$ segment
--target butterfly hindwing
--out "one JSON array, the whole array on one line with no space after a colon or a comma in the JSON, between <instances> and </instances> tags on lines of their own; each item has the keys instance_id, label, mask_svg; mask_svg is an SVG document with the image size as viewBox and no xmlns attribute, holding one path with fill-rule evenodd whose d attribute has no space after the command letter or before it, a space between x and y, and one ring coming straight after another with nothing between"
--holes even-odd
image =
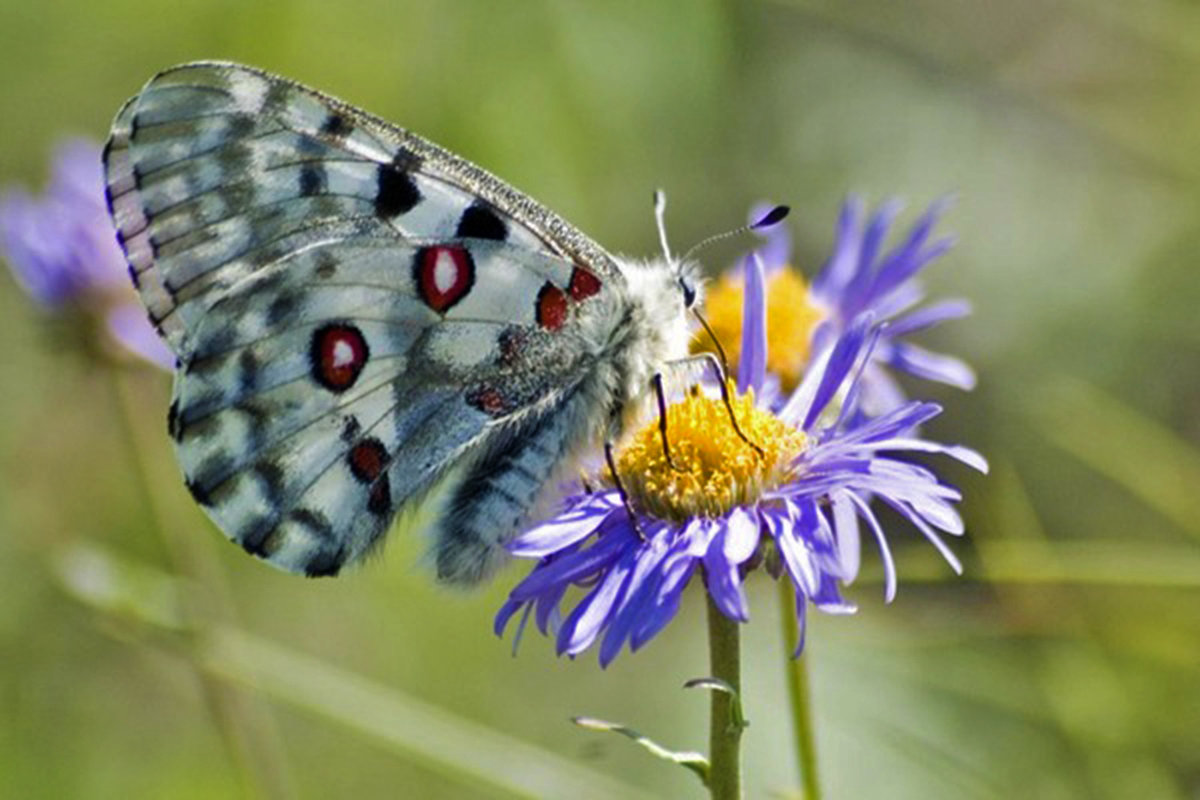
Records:
<instances>
[{"instance_id":1,"label":"butterfly hindwing","mask_svg":"<svg viewBox=\"0 0 1200 800\"><path fill-rule=\"evenodd\" d=\"M105 156L110 206L138 289L154 323L177 354L186 349L185 337L215 295L294 250L309 247L314 223L365 219L382 222L405 237L435 240L478 238L568 258L608 281L621 279L617 268L601 248L553 213L486 172L415 135L307 87L237 64L195 63L167 70L154 78L118 115Z\"/></svg>"},{"instance_id":2,"label":"butterfly hindwing","mask_svg":"<svg viewBox=\"0 0 1200 800\"><path fill-rule=\"evenodd\" d=\"M209 306L189 339L192 349L178 374L170 424L189 489L224 531L249 551L291 571L328 575L368 551L399 509L428 493L450 470L493 448L492 440L527 426L573 389L588 351L577 339L578 323L597 307L572 297L581 272L561 260L496 242L460 239L436 244L409 241L376 223L343 231L346 235L289 255L229 288ZM563 297L567 316L561 325L545 316L545 296Z\"/></svg>"}]
</instances>

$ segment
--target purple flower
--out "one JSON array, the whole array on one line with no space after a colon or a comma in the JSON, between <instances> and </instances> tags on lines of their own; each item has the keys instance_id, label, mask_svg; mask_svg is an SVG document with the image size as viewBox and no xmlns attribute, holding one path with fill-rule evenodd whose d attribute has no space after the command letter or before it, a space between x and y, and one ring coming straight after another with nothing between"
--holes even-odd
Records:
<instances>
[{"instance_id":1,"label":"purple flower","mask_svg":"<svg viewBox=\"0 0 1200 800\"><path fill-rule=\"evenodd\" d=\"M962 360L929 351L906 340L906 336L970 314L970 305L965 300L952 299L921 306L926 296L915 276L952 246L952 236L931 240L931 232L948 204L947 200L932 204L897 245L884 253L882 245L901 206L897 201L885 202L864 224L865 206L860 198L850 195L842 206L832 254L809 288L814 303L826 311L826 321L815 331L813 352L819 352L828 343L838 338L861 313L872 312L877 320L886 324L864 373L860 400L862 411L870 415L884 413L901 405L906 398L888 369L964 389L973 389L976 379L973 370Z\"/></svg>"},{"instance_id":2,"label":"purple flower","mask_svg":"<svg viewBox=\"0 0 1200 800\"><path fill-rule=\"evenodd\" d=\"M39 304L55 313L71 308L92 310L101 317L107 334L134 353L154 363L170 368L175 360L151 326L129 284L125 258L116 241L115 232L107 211L99 147L85 140L73 140L60 145L54 157L51 180L43 196L38 199L22 189L7 189L0 198L0 247L16 281Z\"/></svg>"},{"instance_id":3,"label":"purple flower","mask_svg":"<svg viewBox=\"0 0 1200 800\"><path fill-rule=\"evenodd\" d=\"M960 535L965 528L953 505L961 496L929 470L901 459L905 453L940 453L986 471L986 461L969 449L927 441L914 431L941 411L935 404L908 402L883 416L851 426L850 419L866 368L883 334L870 312L858 316L812 366L801 385L779 405L778 414L752 404L752 396L767 384L764 267L755 257L747 262L745 308L739 387L750 392L734 400L739 424L764 453L760 458L734 437L723 404L710 398L690 396L667 411L676 468L669 467L659 448L655 421L623 448L618 467L627 462L641 466L621 473L637 517L635 523L614 488L570 497L562 514L522 534L509 545L513 555L538 561L497 614L494 627L499 635L518 612L523 626L531 614L539 630L555 637L558 653L575 656L598 642L600 665L608 665L626 644L634 651L652 639L678 612L683 590L699 573L715 605L729 618L745 622L750 616L742 581L760 561L774 577L791 581L802 631L808 603L829 614L855 611L841 596L840 586L853 580L859 567L860 522L864 522L880 548L885 570L887 600L895 597L896 576L887 541L871 506L873 499L894 508L938 548L957 572L962 570L938 532Z\"/></svg>"}]
</instances>

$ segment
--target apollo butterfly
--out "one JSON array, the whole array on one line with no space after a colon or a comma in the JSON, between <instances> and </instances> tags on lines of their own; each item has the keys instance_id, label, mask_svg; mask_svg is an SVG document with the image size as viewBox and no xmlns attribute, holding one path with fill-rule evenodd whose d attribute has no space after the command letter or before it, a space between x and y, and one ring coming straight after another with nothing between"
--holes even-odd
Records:
<instances>
[{"instance_id":1,"label":"apollo butterfly","mask_svg":"<svg viewBox=\"0 0 1200 800\"><path fill-rule=\"evenodd\" d=\"M283 569L313 576L334 574L376 547L398 513L424 508L438 577L449 582L474 583L502 560L504 544L527 522L585 450L616 439L646 403L654 378L690 362L688 309L698 301L694 266L669 258L643 263L617 259L554 213L480 168L419 137L318 91L243 65L205 62L182 65L157 74L117 115L105 153L108 202L133 280L151 320L178 360L168 424L187 486L214 522L247 551Z\"/></svg>"}]
</instances>

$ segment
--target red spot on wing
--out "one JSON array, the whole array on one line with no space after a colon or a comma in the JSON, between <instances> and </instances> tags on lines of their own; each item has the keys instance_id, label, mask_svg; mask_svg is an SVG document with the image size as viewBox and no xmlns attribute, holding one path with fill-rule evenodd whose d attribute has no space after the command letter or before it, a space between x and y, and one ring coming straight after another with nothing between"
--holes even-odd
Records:
<instances>
[{"instance_id":1,"label":"red spot on wing","mask_svg":"<svg viewBox=\"0 0 1200 800\"><path fill-rule=\"evenodd\" d=\"M390 457L381 441L370 437L359 442L350 449L347 457L351 471L355 478L364 483L371 483L377 479L389 463Z\"/></svg>"},{"instance_id":2,"label":"red spot on wing","mask_svg":"<svg viewBox=\"0 0 1200 800\"><path fill-rule=\"evenodd\" d=\"M370 512L381 516L389 514L392 509L392 502L389 477L385 474L374 485L369 494L367 507Z\"/></svg>"},{"instance_id":3,"label":"red spot on wing","mask_svg":"<svg viewBox=\"0 0 1200 800\"><path fill-rule=\"evenodd\" d=\"M536 305L536 320L539 325L549 331L555 331L562 327L566 320L568 309L566 296L562 290L550 282L546 282L539 292Z\"/></svg>"},{"instance_id":4,"label":"red spot on wing","mask_svg":"<svg viewBox=\"0 0 1200 800\"><path fill-rule=\"evenodd\" d=\"M354 384L369 358L369 348L361 332L352 325L336 323L324 326L314 331L310 352L312 374L319 383L331 391L340 392L347 390Z\"/></svg>"},{"instance_id":5,"label":"red spot on wing","mask_svg":"<svg viewBox=\"0 0 1200 800\"><path fill-rule=\"evenodd\" d=\"M492 417L500 416L511 410L508 402L502 393L493 387L484 386L474 390L467 395L466 399L469 404Z\"/></svg>"},{"instance_id":6,"label":"red spot on wing","mask_svg":"<svg viewBox=\"0 0 1200 800\"><path fill-rule=\"evenodd\" d=\"M591 272L577 266L572 269L568 290L571 298L576 301L581 301L599 292L602 285L601 281Z\"/></svg>"},{"instance_id":7,"label":"red spot on wing","mask_svg":"<svg viewBox=\"0 0 1200 800\"><path fill-rule=\"evenodd\" d=\"M475 281L475 269L472 257L466 248L458 246L430 246L419 249L413 262L414 280L419 298L437 313L444 313L468 294Z\"/></svg>"}]
</instances>

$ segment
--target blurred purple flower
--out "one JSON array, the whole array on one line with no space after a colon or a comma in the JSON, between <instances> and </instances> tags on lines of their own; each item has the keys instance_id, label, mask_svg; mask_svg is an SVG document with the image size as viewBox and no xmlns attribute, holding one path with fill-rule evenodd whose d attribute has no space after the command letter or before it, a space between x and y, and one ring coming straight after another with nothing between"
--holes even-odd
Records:
<instances>
[{"instance_id":1,"label":"blurred purple flower","mask_svg":"<svg viewBox=\"0 0 1200 800\"><path fill-rule=\"evenodd\" d=\"M813 298L830 312L827 331L818 330L815 337L834 337L863 312L872 311L878 321L887 323L864 375L862 410L868 414L882 413L900 405L906 399L886 367L918 377L969 390L977 383L973 370L963 360L933 352L906 341L903 337L970 314L970 303L961 299L943 300L917 309L926 296L915 276L953 246L952 236L930 241L931 232L948 205L947 200L932 204L913 226L902 243L882 254L882 245L901 204L895 201L885 202L863 226L864 205L861 199L851 195L843 205L832 255L811 284Z\"/></svg>"},{"instance_id":2,"label":"blurred purple flower","mask_svg":"<svg viewBox=\"0 0 1200 800\"><path fill-rule=\"evenodd\" d=\"M106 208L99 146L79 138L59 145L53 160L51 180L42 197L35 197L23 189L7 189L0 198L0 248L17 282L40 306L57 313L70 307L88 309L102 316L107 333L126 349L160 366L170 367L175 359L150 325L129 283L125 258L116 241L115 232Z\"/></svg>"},{"instance_id":3,"label":"blurred purple flower","mask_svg":"<svg viewBox=\"0 0 1200 800\"><path fill-rule=\"evenodd\" d=\"M933 543L957 572L961 567L937 531L959 536L965 528L952 504L962 497L932 472L895 456L912 452L945 454L982 471L988 467L982 457L967 448L940 444L918 437L916 428L942 411L933 403L909 402L878 418L850 428L848 419L866 367L882 335L871 311L856 317L780 408L777 419L805 435L806 445L788 467L785 480L716 515L697 513L682 521L659 518L639 509L636 528L615 488L570 497L565 512L517 537L508 547L514 556L539 560L528 576L515 587L494 621L498 636L519 611L522 629L531 613L541 633L555 636L558 654L578 655L599 640L601 666L609 664L626 644L636 651L664 628L677 613L684 588L698 571L714 603L728 618L746 622L750 613L742 585L744 574L762 555L775 578L788 577L794 589L802 646L807 603L826 613L850 613L856 610L841 597L839 585L853 581L859 567L859 521L865 521L880 549L885 571L885 597L890 601L896 593L896 574L887 541L870 504L873 497L895 509ZM766 327L763 266L755 258L747 263L740 388L759 391L765 386ZM572 586L586 592L563 619L561 609Z\"/></svg>"},{"instance_id":4,"label":"blurred purple flower","mask_svg":"<svg viewBox=\"0 0 1200 800\"><path fill-rule=\"evenodd\" d=\"M926 296L917 279L918 273L953 246L952 236L930 241L932 231L948 204L943 200L930 206L899 245L883 253L883 243L901 206L897 201L887 201L867 220L862 199L852 195L843 203L832 253L809 287L810 304L820 309L825 319L813 330L810 351L815 358L834 343L862 313L871 312L884 325L870 362L865 366L859 398L861 412L869 416L883 414L904 404L906 396L893 377L893 370L964 389L973 389L977 377L963 360L930 351L906 340L906 336L970 314L970 303L961 299L944 300L920 307ZM765 229L761 252L768 275L788 267L791 259L791 239L783 225ZM770 207L763 204L750 210L752 219Z\"/></svg>"}]
</instances>

